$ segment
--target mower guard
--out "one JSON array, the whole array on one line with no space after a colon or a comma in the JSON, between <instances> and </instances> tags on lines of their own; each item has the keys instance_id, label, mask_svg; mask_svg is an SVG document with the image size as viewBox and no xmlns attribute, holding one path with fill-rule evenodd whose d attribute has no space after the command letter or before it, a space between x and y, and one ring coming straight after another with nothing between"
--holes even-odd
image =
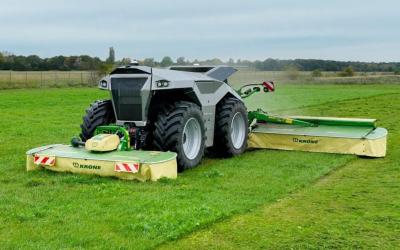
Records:
<instances>
[{"instance_id":1,"label":"mower guard","mask_svg":"<svg viewBox=\"0 0 400 250\"><path fill-rule=\"evenodd\" d=\"M103 176L112 176L123 179L145 181L150 180L155 181L163 177L175 179L177 175L176 153L172 152L146 151L139 150L123 151L114 151L101 153L88 151L83 147L73 147L68 145L56 144L32 149L27 152L27 161L26 165L27 171L38 170L44 168L54 171L61 172L68 172L84 174L93 174ZM47 164L48 162L53 164Z\"/></svg>"},{"instance_id":2,"label":"mower guard","mask_svg":"<svg viewBox=\"0 0 400 250\"><path fill-rule=\"evenodd\" d=\"M353 154L361 156L376 157L383 157L386 155L387 129L376 127L376 119L351 119L345 118L323 117L292 116L288 119L297 121L311 123L314 125L312 126L257 121L253 127L249 136L249 148L263 148L285 150L294 150L314 152L321 152L345 154Z\"/></svg>"}]
</instances>

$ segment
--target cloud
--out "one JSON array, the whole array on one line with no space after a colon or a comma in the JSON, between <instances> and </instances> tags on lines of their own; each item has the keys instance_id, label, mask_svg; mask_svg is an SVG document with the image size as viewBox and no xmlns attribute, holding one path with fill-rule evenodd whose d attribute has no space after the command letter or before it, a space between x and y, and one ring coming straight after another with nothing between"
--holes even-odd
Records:
<instances>
[{"instance_id":1,"label":"cloud","mask_svg":"<svg viewBox=\"0 0 400 250\"><path fill-rule=\"evenodd\" d=\"M91 1L17 1L3 0L3 6L0 10L0 31L3 35L0 41L0 50L7 50L15 53L30 54L36 53L43 56L52 56L58 54L90 54L105 57L109 46L114 46L119 57L151 57L160 58L165 55L177 57L182 55L191 58L204 58L209 57L263 59L267 57L286 58L307 58L311 57L346 60L399 60L400 44L396 45L400 35L397 31L400 21L397 10L400 4L393 0L371 1L322 1L312 0L306 1L284 0L263 1L259 0L247 1L226 0L214 1L207 0L201 1ZM391 44L385 48L378 45ZM359 54L349 53L356 50Z\"/></svg>"}]
</instances>

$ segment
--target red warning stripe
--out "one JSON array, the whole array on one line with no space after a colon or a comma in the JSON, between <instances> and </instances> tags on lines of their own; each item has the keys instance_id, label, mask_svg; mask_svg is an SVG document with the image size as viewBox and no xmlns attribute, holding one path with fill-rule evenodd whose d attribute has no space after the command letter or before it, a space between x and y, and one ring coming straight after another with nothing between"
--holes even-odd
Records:
<instances>
[{"instance_id":1,"label":"red warning stripe","mask_svg":"<svg viewBox=\"0 0 400 250\"><path fill-rule=\"evenodd\" d=\"M132 172L132 170L129 165L130 164L124 163L123 165L126 171L131 172Z\"/></svg>"},{"instance_id":2,"label":"red warning stripe","mask_svg":"<svg viewBox=\"0 0 400 250\"><path fill-rule=\"evenodd\" d=\"M43 157L42 162L41 160L41 164L45 164L49 158L50 157Z\"/></svg>"},{"instance_id":3,"label":"red warning stripe","mask_svg":"<svg viewBox=\"0 0 400 250\"><path fill-rule=\"evenodd\" d=\"M116 172L120 172L137 173L139 170L139 163L125 163L118 162L115 166L115 170Z\"/></svg>"},{"instance_id":4,"label":"red warning stripe","mask_svg":"<svg viewBox=\"0 0 400 250\"><path fill-rule=\"evenodd\" d=\"M34 158L34 164L38 165L49 166L54 166L55 162L55 157L53 156L43 156L35 155Z\"/></svg>"}]
</instances>

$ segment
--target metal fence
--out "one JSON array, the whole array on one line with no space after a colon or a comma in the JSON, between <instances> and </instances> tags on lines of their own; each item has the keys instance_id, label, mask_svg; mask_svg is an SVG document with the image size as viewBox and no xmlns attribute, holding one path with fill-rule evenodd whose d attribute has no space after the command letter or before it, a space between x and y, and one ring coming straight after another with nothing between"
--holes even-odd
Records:
<instances>
[{"instance_id":1,"label":"metal fence","mask_svg":"<svg viewBox=\"0 0 400 250\"><path fill-rule=\"evenodd\" d=\"M0 89L34 88L62 87L80 87L88 86L86 87L96 86L98 81L100 77L97 72L85 71L0 71Z\"/></svg>"}]
</instances>

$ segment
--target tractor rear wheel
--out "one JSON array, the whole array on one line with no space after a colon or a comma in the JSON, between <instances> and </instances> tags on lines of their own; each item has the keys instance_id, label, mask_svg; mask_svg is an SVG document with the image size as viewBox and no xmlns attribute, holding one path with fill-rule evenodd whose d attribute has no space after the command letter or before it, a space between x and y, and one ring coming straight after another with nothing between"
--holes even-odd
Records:
<instances>
[{"instance_id":1,"label":"tractor rear wheel","mask_svg":"<svg viewBox=\"0 0 400 250\"><path fill-rule=\"evenodd\" d=\"M182 172L183 170L195 167L200 163L204 154L205 144L205 130L202 112L197 104L185 101L181 101L171 104L167 104L161 107L160 111L154 124L153 141L154 144L157 149L163 151L173 151L177 153L178 171Z\"/></svg>"},{"instance_id":2,"label":"tractor rear wheel","mask_svg":"<svg viewBox=\"0 0 400 250\"><path fill-rule=\"evenodd\" d=\"M115 122L115 117L112 105L111 100L98 100L93 103L90 106L86 111L86 113L83 117L83 122L80 127L81 127L81 132L80 137L84 142L92 137L96 128L101 125L107 125L111 123Z\"/></svg>"},{"instance_id":3,"label":"tractor rear wheel","mask_svg":"<svg viewBox=\"0 0 400 250\"><path fill-rule=\"evenodd\" d=\"M214 133L214 144L213 148L215 152L219 155L226 157L237 155L242 153L246 150L247 146L248 133L249 133L248 126L247 111L245 106L243 102L233 97L229 97L224 99L217 105L216 114L215 128Z\"/></svg>"}]
</instances>

